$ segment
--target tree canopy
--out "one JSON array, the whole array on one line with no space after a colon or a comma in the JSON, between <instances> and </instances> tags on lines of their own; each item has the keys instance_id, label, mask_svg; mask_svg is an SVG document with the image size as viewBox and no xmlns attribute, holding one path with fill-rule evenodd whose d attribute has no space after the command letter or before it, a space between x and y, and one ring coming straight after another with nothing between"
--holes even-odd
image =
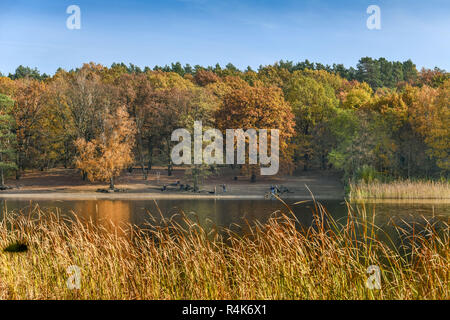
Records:
<instances>
[{"instance_id":1,"label":"tree canopy","mask_svg":"<svg viewBox=\"0 0 450 320\"><path fill-rule=\"evenodd\" d=\"M202 121L205 128L232 129L280 129L280 159L284 173L309 169L340 170L348 179L357 178L361 168L369 167L381 176L406 177L432 177L449 176L450 74L438 68L417 70L413 62L409 60L402 62L364 57L355 68L346 68L341 63L330 66L307 61L296 63L283 60L255 70L249 67L243 71L231 64L206 67L185 65L174 63L169 66L149 68L116 63L109 67L89 62L74 70L59 69L53 76L42 74L36 69L20 66L9 77L0 76L0 167L5 176L14 173L18 179L24 170L36 168L42 170L60 165L78 168L84 178L111 182L125 168L138 165L145 180L154 164L165 164L170 175L173 166L170 157L172 131L178 128L192 129L194 121ZM250 168L242 165L242 170L248 173Z\"/></svg>"}]
</instances>

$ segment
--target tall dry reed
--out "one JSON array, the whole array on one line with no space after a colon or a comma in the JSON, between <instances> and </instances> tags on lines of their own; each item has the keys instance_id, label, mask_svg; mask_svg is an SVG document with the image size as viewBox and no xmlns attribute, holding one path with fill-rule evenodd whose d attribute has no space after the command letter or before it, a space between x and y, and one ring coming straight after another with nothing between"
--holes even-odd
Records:
<instances>
[{"instance_id":1,"label":"tall dry reed","mask_svg":"<svg viewBox=\"0 0 450 320\"><path fill-rule=\"evenodd\" d=\"M406 180L404 181L397 181L384 183L382 182L376 182L364 183L366 182L350 183L350 189L349 196L352 200L367 199L446 199L450 199L450 183L447 181L412 181Z\"/></svg>"},{"instance_id":2,"label":"tall dry reed","mask_svg":"<svg viewBox=\"0 0 450 320\"><path fill-rule=\"evenodd\" d=\"M426 222L422 233L413 234L404 240L410 250L406 254L377 239L377 229L365 212L354 212L349 205L348 220L339 226L319 203L314 203L314 224L310 227L301 227L287 206L285 212L277 212L265 223L252 224L245 235L215 228L208 231L194 220L182 215L169 219L157 218L147 227L117 227L115 232L92 222L61 218L59 214L42 212L39 208L28 214L9 214L0 225L0 246L3 248L12 243L20 243L29 247L25 253L0 252L0 298L5 299L450 299L449 262L450 252L448 223L439 232L431 222ZM367 267L375 264L381 268L381 290L371 290L366 287ZM73 264L81 268L81 289L70 290L66 284L68 277L67 268Z\"/></svg>"}]
</instances>

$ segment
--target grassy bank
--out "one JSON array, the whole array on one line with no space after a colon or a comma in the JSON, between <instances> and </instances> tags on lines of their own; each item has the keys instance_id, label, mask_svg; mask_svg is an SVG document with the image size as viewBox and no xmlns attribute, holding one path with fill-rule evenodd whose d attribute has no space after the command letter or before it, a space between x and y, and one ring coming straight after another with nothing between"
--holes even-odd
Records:
<instances>
[{"instance_id":1,"label":"grassy bank","mask_svg":"<svg viewBox=\"0 0 450 320\"><path fill-rule=\"evenodd\" d=\"M317 204L315 215L315 228L301 229L286 207L286 215L278 211L267 223L253 226L247 236L238 236L229 231L223 233L207 232L196 223L182 216L177 219L160 220L147 230L130 227L111 232L95 225L74 220L64 221L57 215L38 211L25 215L10 215L0 224L0 246L4 248L11 244L21 244L22 252L0 252L0 298L5 299L450 299L449 260L450 256L449 227L446 223L439 236L431 222L424 225L423 233L416 232L404 242L409 249L408 254L402 254L388 245L378 241L374 235L375 228L367 219L365 213L349 212L349 218L343 226L337 227L324 208ZM381 267L381 290L371 290L366 287L367 269L371 264ZM69 290L65 284L69 276L66 270L72 264L81 268L81 289Z\"/></svg>"},{"instance_id":2,"label":"grassy bank","mask_svg":"<svg viewBox=\"0 0 450 320\"><path fill-rule=\"evenodd\" d=\"M351 183L350 186L349 196L352 200L367 199L445 199L450 199L450 183L447 181L439 182L431 181L407 181L396 181L384 183L380 182L375 182L365 183L367 182Z\"/></svg>"}]
</instances>

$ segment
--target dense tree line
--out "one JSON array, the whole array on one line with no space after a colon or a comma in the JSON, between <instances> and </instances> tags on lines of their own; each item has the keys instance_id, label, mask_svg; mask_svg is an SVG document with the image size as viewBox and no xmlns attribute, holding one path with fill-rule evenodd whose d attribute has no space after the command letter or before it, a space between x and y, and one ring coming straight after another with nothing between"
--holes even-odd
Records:
<instances>
[{"instance_id":1,"label":"dense tree line","mask_svg":"<svg viewBox=\"0 0 450 320\"><path fill-rule=\"evenodd\" d=\"M314 169L337 169L343 172L347 180L368 177L433 177L448 176L450 165L449 154L450 128L450 74L440 69L418 71L412 61L392 62L383 59L362 58L355 69L337 65L330 66L306 61L298 63L283 61L254 70L248 68L244 72L232 65L207 67L173 64L169 66L142 69L132 64L117 63L108 68L94 63L86 64L79 69L67 71L60 69L52 76L41 75L38 70L20 66L14 74L0 78L0 168L3 186L5 175L14 173L18 180L25 169L48 169L56 166L77 167L85 179L108 181L113 187L115 178L123 168L139 166L145 180L155 162L166 163L169 175L173 167L170 156L172 130L182 127L192 129L194 120L201 120L205 128L231 129L236 128L280 128L280 156L283 173ZM189 172L198 176L207 171L214 171L213 167L193 166ZM242 166L244 173L255 174L251 166Z\"/></svg>"},{"instance_id":2,"label":"dense tree line","mask_svg":"<svg viewBox=\"0 0 450 320\"><path fill-rule=\"evenodd\" d=\"M433 86L440 85L446 78L446 72L436 67L434 70L423 70L419 73L416 68L415 64L410 60L402 62L398 61L389 61L384 58L375 59L368 57L364 57L359 60L356 68L351 67L347 68L342 64L325 65L320 63L315 63L308 60L296 63L282 60L274 64L274 66L280 68L288 70L289 72L309 70L324 70L330 73L338 75L349 81L355 80L368 83L373 90L384 87L393 88L402 83L416 83L419 76L425 77L427 76L434 80ZM146 73L152 71L174 72L183 77L186 75L196 75L199 70L205 70L213 72L217 75L221 76L234 75L241 75L244 73L229 62L223 69L220 65L204 67L199 65L192 66L187 63L184 67L179 61L163 67L160 66L141 68L133 64L126 65L123 63L113 63L110 68L119 69L130 74ZM20 66L16 70L14 74L9 73L8 77L14 80L26 77L41 80L49 78L47 74L42 74L35 68ZM260 66L258 72L264 70L267 66ZM245 72L253 71L249 66Z\"/></svg>"}]
</instances>

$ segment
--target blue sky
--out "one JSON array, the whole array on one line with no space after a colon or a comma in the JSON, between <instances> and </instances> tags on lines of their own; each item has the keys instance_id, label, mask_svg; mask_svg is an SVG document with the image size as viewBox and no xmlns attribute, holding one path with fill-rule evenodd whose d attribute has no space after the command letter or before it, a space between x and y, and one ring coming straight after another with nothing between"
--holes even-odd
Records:
<instances>
[{"instance_id":1,"label":"blue sky","mask_svg":"<svg viewBox=\"0 0 450 320\"><path fill-rule=\"evenodd\" d=\"M166 0L162 1L114 0L62 0L46 1L24 0L0 0L0 71L7 74L14 71L19 64L37 68L41 71L52 74L60 67L71 69L91 61L107 65L116 62L132 63L142 67L168 64L176 62L205 65L226 64L230 62L240 68L270 64L281 59L297 61L309 60L326 64L343 63L347 66L354 66L362 56L385 57L390 60L413 60L419 68L437 66L450 71L450 0L407 1L393 0L248 0ZM66 8L73 3L81 8L81 30L70 30L66 28ZM374 4L381 8L381 30L370 30L366 28L367 7Z\"/></svg>"}]
</instances>

